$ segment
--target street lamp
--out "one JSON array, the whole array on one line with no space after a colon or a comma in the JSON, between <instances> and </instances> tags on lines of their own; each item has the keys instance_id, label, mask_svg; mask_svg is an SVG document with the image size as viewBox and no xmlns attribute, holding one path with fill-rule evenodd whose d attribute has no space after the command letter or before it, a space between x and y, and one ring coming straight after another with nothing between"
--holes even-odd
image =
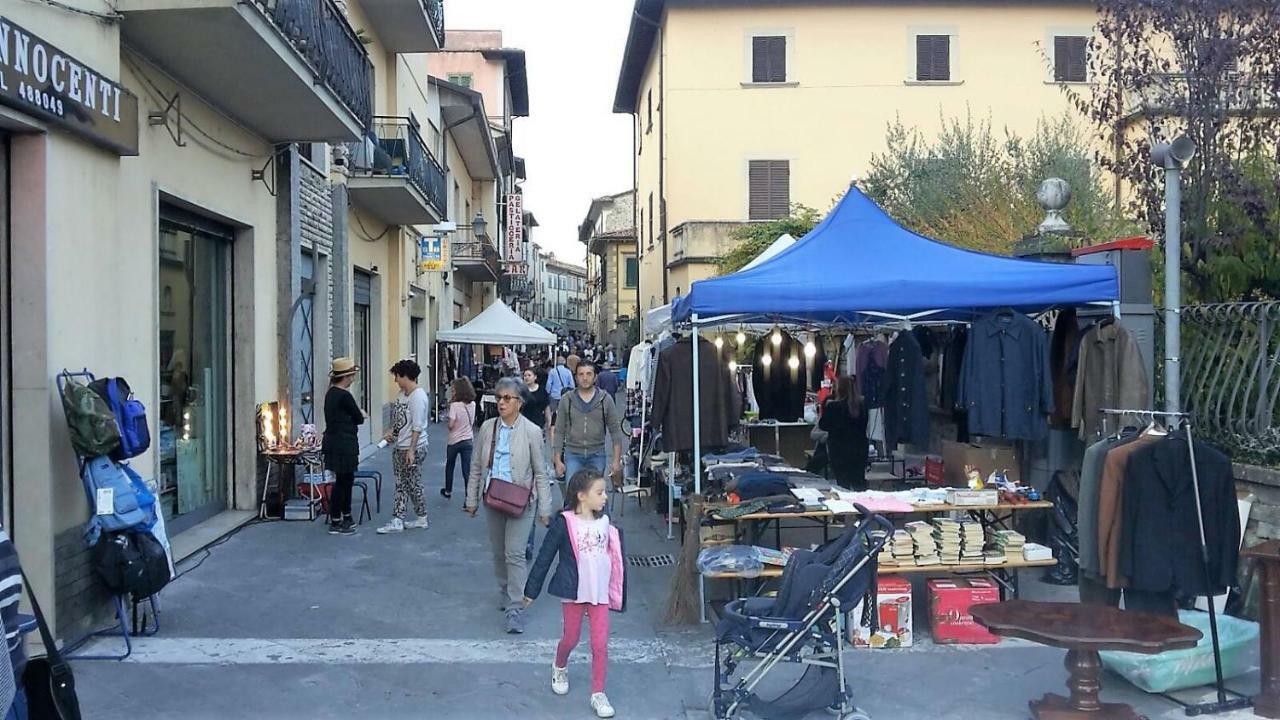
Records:
<instances>
[{"instance_id":1,"label":"street lamp","mask_svg":"<svg viewBox=\"0 0 1280 720\"><path fill-rule=\"evenodd\" d=\"M478 238L487 238L486 230L487 228L487 221L481 213L477 212L477 215L472 219L471 227L474 235Z\"/></svg>"},{"instance_id":2,"label":"street lamp","mask_svg":"<svg viewBox=\"0 0 1280 720\"><path fill-rule=\"evenodd\" d=\"M1181 194L1180 171L1198 152L1195 143L1185 136L1180 136L1171 143L1156 143L1151 150L1151 161L1165 170L1165 336L1165 361L1164 372L1165 394L1165 411L1172 413L1181 412L1180 393L1180 258L1181 254L1180 219Z\"/></svg>"}]
</instances>

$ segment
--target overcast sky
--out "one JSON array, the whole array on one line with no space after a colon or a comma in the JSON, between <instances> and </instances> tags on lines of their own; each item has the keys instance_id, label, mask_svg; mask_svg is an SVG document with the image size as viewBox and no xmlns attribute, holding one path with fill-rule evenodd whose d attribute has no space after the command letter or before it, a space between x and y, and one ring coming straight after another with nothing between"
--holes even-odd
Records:
<instances>
[{"instance_id":1,"label":"overcast sky","mask_svg":"<svg viewBox=\"0 0 1280 720\"><path fill-rule=\"evenodd\" d=\"M525 206L539 221L532 238L546 251L553 251L558 258L581 262L586 252L576 233L592 198L628 190L632 181L630 116L612 114L612 103L633 0L446 0L445 9L447 29L502 29L504 45L526 50L531 117L514 120L515 153L527 159L528 179L524 182Z\"/></svg>"}]
</instances>

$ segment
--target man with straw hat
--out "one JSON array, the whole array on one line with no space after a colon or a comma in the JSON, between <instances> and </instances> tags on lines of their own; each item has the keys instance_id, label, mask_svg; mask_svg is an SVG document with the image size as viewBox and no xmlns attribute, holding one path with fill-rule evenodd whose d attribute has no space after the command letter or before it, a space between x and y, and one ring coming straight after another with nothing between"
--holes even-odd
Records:
<instances>
[{"instance_id":1,"label":"man with straw hat","mask_svg":"<svg viewBox=\"0 0 1280 720\"><path fill-rule=\"evenodd\" d=\"M358 429L366 417L349 390L360 368L351 357L338 357L331 362L330 386L325 396L324 409L326 424L322 446L325 467L335 475L335 482L329 501L330 521L329 534L352 535L356 532L351 510L354 476L359 464L359 450Z\"/></svg>"}]
</instances>

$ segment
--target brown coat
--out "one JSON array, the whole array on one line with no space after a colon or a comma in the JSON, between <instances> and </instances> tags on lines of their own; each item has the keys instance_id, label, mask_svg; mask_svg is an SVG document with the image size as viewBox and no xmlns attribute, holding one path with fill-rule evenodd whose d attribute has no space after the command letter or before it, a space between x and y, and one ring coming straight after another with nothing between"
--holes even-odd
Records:
<instances>
[{"instance_id":1,"label":"brown coat","mask_svg":"<svg viewBox=\"0 0 1280 720\"><path fill-rule=\"evenodd\" d=\"M1086 441L1094 438L1102 427L1101 409L1147 409L1150 401L1150 391L1145 362L1133 336L1120 322L1105 321L1087 331L1081 343L1073 401L1072 426L1079 429L1079 437Z\"/></svg>"},{"instance_id":2,"label":"brown coat","mask_svg":"<svg viewBox=\"0 0 1280 720\"><path fill-rule=\"evenodd\" d=\"M659 354L653 400L653 423L662 430L664 447L667 451L687 451L693 449L692 340L686 337ZM728 445L728 430L739 423L741 403L734 381L728 369L727 360L712 343L702 338L699 349L700 385L700 442L703 451Z\"/></svg>"},{"instance_id":3,"label":"brown coat","mask_svg":"<svg viewBox=\"0 0 1280 720\"><path fill-rule=\"evenodd\" d=\"M1136 451L1161 438L1157 436L1140 436L1133 441L1111 449L1106 455L1098 491L1097 519L1099 574L1109 588L1127 587L1127 578L1120 573L1120 559L1123 510L1122 503L1125 472L1130 456Z\"/></svg>"}]
</instances>

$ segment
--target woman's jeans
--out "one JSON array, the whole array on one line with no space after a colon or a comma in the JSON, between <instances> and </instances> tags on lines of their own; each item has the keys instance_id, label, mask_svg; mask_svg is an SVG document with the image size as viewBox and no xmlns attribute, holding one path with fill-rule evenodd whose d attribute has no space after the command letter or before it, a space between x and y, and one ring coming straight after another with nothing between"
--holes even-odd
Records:
<instances>
[{"instance_id":1,"label":"woman's jeans","mask_svg":"<svg viewBox=\"0 0 1280 720\"><path fill-rule=\"evenodd\" d=\"M465 440L447 446L444 488L446 493L452 493L455 462L461 456L461 467L464 486L469 476L473 449L473 440Z\"/></svg>"}]
</instances>

